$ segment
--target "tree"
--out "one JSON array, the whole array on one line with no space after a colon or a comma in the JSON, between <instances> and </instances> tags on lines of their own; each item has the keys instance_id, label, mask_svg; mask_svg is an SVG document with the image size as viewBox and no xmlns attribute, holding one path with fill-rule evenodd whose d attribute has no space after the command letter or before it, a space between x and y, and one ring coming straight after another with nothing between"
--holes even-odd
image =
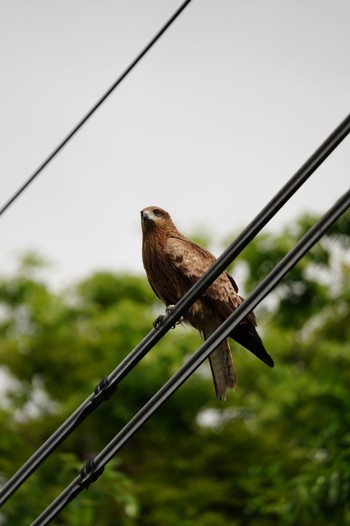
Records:
<instances>
[{"instance_id":1,"label":"tree","mask_svg":"<svg viewBox=\"0 0 350 526\"><path fill-rule=\"evenodd\" d=\"M238 387L224 405L216 400L207 364L201 367L130 441L107 467L100 479L68 506L57 524L172 526L176 524L212 526L227 523L234 525L308 525L313 521L321 525L350 525L350 425L350 403L348 394L350 366L350 267L347 254L350 240L350 216L346 214L312 251L305 257L257 312L260 329L267 348L275 358L276 367L271 371L238 345L233 350L238 374ZM54 292L41 278L38 258L28 257L15 275L0 280L0 357L5 385L0 406L0 478L6 480L90 393L103 376L109 373L148 332L157 314L163 310L143 276L98 272L77 284L68 291ZM179 326L165 337L121 383L115 395L100 406L40 468L4 506L0 517L4 525L29 524L77 474L84 463L104 446L200 344L200 337L189 328ZM242 254L237 265L244 265L247 278L240 288L248 292L299 238L314 218L304 216L293 227L277 234L261 234Z\"/></svg>"}]
</instances>

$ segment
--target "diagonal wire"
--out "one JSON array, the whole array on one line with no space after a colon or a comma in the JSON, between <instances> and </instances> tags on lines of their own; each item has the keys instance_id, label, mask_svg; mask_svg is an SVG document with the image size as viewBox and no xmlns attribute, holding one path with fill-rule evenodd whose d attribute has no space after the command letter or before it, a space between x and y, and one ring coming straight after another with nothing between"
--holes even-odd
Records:
<instances>
[{"instance_id":1,"label":"diagonal wire","mask_svg":"<svg viewBox=\"0 0 350 526\"><path fill-rule=\"evenodd\" d=\"M227 267L312 174L317 168L346 136L350 131L350 114L330 135L302 166L296 173L281 189L216 261L213 265L183 297L157 330L153 329L126 357L109 376L103 379L94 391L40 447L4 485L0 491L0 505L4 504L10 497L52 452L66 439L77 426L105 400L111 396L116 389L118 384L164 335L172 327L185 311L199 296Z\"/></svg>"},{"instance_id":2,"label":"diagonal wire","mask_svg":"<svg viewBox=\"0 0 350 526\"><path fill-rule=\"evenodd\" d=\"M192 0L185 0L165 24L118 78L87 113L82 118L78 123L66 136L61 142L49 155L35 171L25 182L0 209L0 216L8 209L46 167L73 137L87 121L111 94L151 48L172 24Z\"/></svg>"},{"instance_id":3,"label":"diagonal wire","mask_svg":"<svg viewBox=\"0 0 350 526\"><path fill-rule=\"evenodd\" d=\"M283 278L313 246L323 236L326 231L350 206L350 188L321 218L302 238L295 246L260 283L248 297L230 316L202 345L186 362L154 395L94 459L90 460L84 467L80 475L74 479L58 497L52 502L32 524L32 526L45 526L65 508L67 504L99 477L102 473L105 466L122 447L153 414L195 371L220 343L231 334L233 329L264 299Z\"/></svg>"}]
</instances>

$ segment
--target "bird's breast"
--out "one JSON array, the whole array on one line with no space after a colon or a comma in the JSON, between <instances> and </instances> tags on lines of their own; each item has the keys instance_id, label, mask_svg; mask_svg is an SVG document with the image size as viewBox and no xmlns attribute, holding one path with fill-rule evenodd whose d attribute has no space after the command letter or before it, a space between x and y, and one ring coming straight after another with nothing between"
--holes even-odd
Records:
<instances>
[{"instance_id":1,"label":"bird's breast","mask_svg":"<svg viewBox=\"0 0 350 526\"><path fill-rule=\"evenodd\" d=\"M155 236L151 239L149 238L144 240L142 252L143 262L147 277L152 287L158 296L166 305L175 304L179 300L186 291L176 271L169 260L166 254L164 241Z\"/></svg>"}]
</instances>

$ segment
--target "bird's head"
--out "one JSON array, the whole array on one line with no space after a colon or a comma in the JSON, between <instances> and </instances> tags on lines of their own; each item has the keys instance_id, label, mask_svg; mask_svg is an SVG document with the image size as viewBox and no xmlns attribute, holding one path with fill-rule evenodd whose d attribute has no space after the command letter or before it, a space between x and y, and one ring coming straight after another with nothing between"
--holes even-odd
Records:
<instances>
[{"instance_id":1,"label":"bird's head","mask_svg":"<svg viewBox=\"0 0 350 526\"><path fill-rule=\"evenodd\" d=\"M150 206L145 208L141 212L141 218L142 230L145 232L155 228L161 228L166 226L173 225L169 213L163 209L159 207L155 206Z\"/></svg>"}]
</instances>

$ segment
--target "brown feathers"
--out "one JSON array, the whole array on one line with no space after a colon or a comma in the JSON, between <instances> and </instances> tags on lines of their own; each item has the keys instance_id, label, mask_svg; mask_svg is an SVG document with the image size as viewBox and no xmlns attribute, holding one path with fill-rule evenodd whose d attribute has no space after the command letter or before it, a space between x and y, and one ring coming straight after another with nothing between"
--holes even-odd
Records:
<instances>
[{"instance_id":1,"label":"brown feathers","mask_svg":"<svg viewBox=\"0 0 350 526\"><path fill-rule=\"evenodd\" d=\"M176 304L180 299L214 262L215 258L210 252L182 235L177 229L167 211L155 206L150 206L141 211L142 230L143 234L142 255L144 267L150 284L155 293L167 306ZM238 293L238 288L233 278L224 271L216 280L189 309L183 318L199 331L204 339L208 338L225 319L242 303L243 299ZM210 362L217 396L221 401L225 400L227 390L234 387L236 380L236 376L228 339L224 341L210 356ZM250 313L232 333L231 337L240 343L268 365L273 367L273 361L266 351L256 330L256 323L254 314Z\"/></svg>"}]
</instances>

